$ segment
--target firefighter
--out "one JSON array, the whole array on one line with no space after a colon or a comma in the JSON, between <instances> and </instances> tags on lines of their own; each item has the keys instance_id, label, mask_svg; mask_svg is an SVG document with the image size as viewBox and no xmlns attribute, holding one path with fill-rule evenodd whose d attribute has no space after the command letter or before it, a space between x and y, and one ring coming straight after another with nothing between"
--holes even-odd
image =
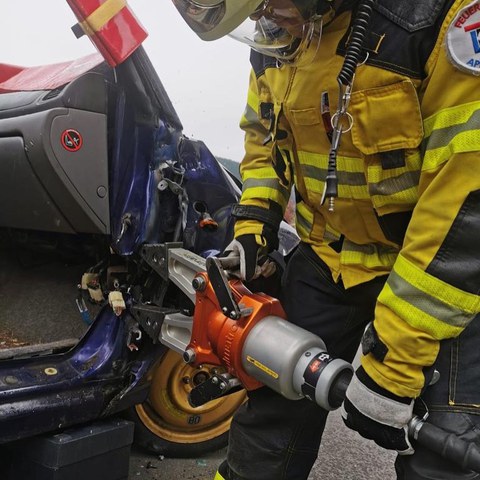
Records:
<instances>
[{"instance_id":1,"label":"firefighter","mask_svg":"<svg viewBox=\"0 0 480 480\"><path fill-rule=\"evenodd\" d=\"M172 0L187 23L203 40L214 40L228 34L251 46L251 71L247 105L240 124L245 133L245 155L242 162L243 194L233 213L236 218L235 239L225 250L239 254L241 276L248 281L262 273L261 258L278 245L277 230L293 188L296 202L296 228L301 242L289 259L283 279L282 302L289 320L323 338L330 354L352 362L360 342L362 346L361 364L353 376L341 411L345 424L383 447L398 451L395 467L398 479L468 479L479 478L409 440L406 426L414 411L428 416L429 421L480 446L480 248L480 103L478 93L480 69L480 0L242 0ZM306 479L316 458L327 414L312 402L286 400L265 387L249 393L249 401L237 413L232 423L227 459L221 465L215 479L242 480Z\"/></svg>"}]
</instances>

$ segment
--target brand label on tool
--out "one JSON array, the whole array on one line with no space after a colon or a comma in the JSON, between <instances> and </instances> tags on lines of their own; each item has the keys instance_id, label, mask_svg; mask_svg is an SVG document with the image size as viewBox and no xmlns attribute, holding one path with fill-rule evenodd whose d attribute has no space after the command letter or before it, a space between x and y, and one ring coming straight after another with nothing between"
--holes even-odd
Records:
<instances>
[{"instance_id":1,"label":"brand label on tool","mask_svg":"<svg viewBox=\"0 0 480 480\"><path fill-rule=\"evenodd\" d=\"M279 374L275 372L257 360L248 355L247 356L247 361L251 363L256 367L275 379L279 379Z\"/></svg>"},{"instance_id":2,"label":"brand label on tool","mask_svg":"<svg viewBox=\"0 0 480 480\"><path fill-rule=\"evenodd\" d=\"M447 32L446 42L447 54L452 64L460 70L476 75L480 75L480 0L476 0L459 11L459 12L450 25Z\"/></svg>"}]
</instances>

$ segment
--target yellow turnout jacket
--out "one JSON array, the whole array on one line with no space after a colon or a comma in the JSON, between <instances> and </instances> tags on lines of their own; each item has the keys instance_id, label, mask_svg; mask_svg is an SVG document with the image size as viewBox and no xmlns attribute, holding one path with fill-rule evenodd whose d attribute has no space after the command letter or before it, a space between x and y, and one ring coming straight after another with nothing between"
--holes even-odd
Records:
<instances>
[{"instance_id":1,"label":"yellow turnout jacket","mask_svg":"<svg viewBox=\"0 0 480 480\"><path fill-rule=\"evenodd\" d=\"M313 42L298 64L278 66L270 59L253 52L248 103L240 124L245 132L245 155L241 168L244 185L241 204L268 208L274 202L285 208L293 186L296 193L296 226L298 233L328 265L336 282L341 278L347 289L381 275L390 274L377 302L374 325L380 339L389 349L382 362L370 354L362 358L364 369L379 385L400 396L417 397L424 385L423 369L435 361L441 340L459 335L480 310L480 83L475 39L471 32L480 20L480 7L477 1L425 1L423 7L418 24L407 26L397 16L376 8L367 40L369 59L358 67L348 110L354 120L351 130L342 134L337 163L339 186L334 213L321 203L330 147L328 120L336 111L338 95L337 77L344 59L341 53L350 29L351 11L345 11L324 27L320 47ZM261 234L261 224L243 219L236 222L236 234Z\"/></svg>"}]
</instances>

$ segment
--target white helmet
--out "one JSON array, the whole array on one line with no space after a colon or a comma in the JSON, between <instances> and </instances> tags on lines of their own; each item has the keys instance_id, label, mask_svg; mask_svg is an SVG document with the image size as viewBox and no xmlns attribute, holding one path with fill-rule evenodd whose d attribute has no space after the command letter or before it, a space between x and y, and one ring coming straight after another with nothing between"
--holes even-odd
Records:
<instances>
[{"instance_id":1,"label":"white helmet","mask_svg":"<svg viewBox=\"0 0 480 480\"><path fill-rule=\"evenodd\" d=\"M173 0L173 2L179 12L190 27L202 40L216 40L228 34L237 27L256 10L264 4L264 0Z\"/></svg>"}]
</instances>

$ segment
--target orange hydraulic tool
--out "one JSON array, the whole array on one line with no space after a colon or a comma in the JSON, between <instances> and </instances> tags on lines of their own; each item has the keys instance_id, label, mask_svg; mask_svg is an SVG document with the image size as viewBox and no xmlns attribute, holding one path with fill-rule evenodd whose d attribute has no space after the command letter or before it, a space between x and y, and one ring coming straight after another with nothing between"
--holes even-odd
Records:
<instances>
[{"instance_id":1,"label":"orange hydraulic tool","mask_svg":"<svg viewBox=\"0 0 480 480\"><path fill-rule=\"evenodd\" d=\"M262 293L253 293L238 279L227 281L223 276L220 260L216 258L209 258L207 262L207 272L201 272L193 279L193 286L197 292L191 339L183 358L189 363L193 361L198 364L206 363L225 366L230 374L238 379L246 389L251 390L259 387L263 384L249 375L243 367L242 353L245 342L253 328L266 317L273 316L280 318L285 318L285 314L279 300ZM256 360L249 357L247 361L253 362Z\"/></svg>"},{"instance_id":2,"label":"orange hydraulic tool","mask_svg":"<svg viewBox=\"0 0 480 480\"><path fill-rule=\"evenodd\" d=\"M239 279L228 279L220 258L211 257L206 260L182 248L167 249L166 260L168 278L179 286L195 304L193 319L180 314L167 314L160 335L161 342L183 354L184 359L188 364L200 365L206 363L225 367L226 373L217 373L191 391L189 401L195 407L243 387L250 390L266 385L289 399L295 400L307 397L328 410L339 408L352 373L352 366L343 360L330 357L322 340L315 335L287 321L283 310L278 300L263 293L252 293Z\"/></svg>"}]
</instances>

